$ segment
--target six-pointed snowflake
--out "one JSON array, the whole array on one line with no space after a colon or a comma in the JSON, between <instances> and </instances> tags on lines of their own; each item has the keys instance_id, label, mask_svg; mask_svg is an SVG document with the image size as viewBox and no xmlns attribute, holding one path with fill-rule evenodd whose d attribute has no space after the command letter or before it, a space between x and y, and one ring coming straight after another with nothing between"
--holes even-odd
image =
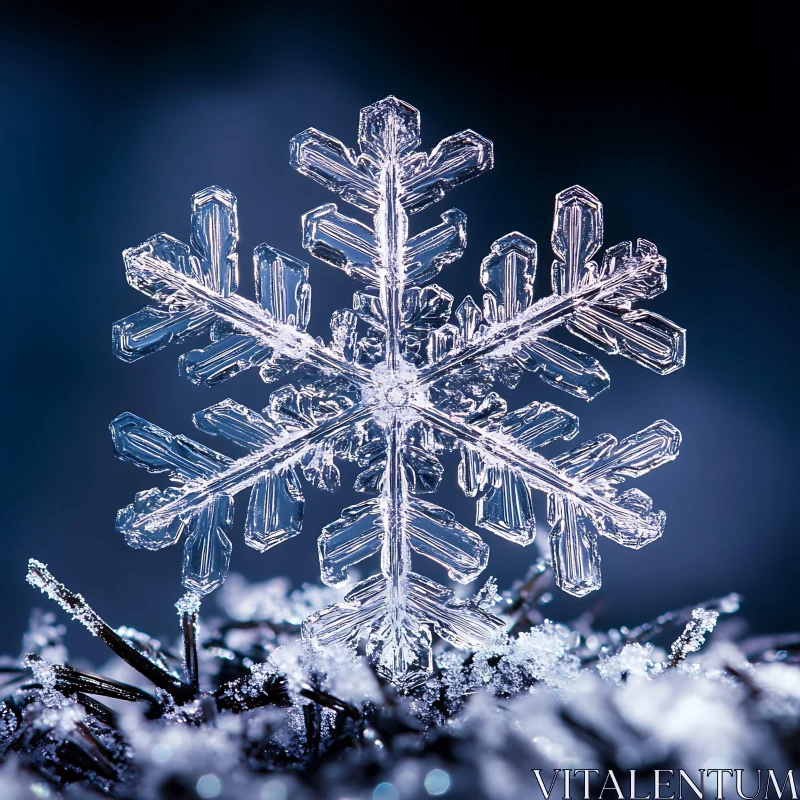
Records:
<instances>
[{"instance_id":1,"label":"six-pointed snowflake","mask_svg":"<svg viewBox=\"0 0 800 800\"><path fill-rule=\"evenodd\" d=\"M124 254L129 282L155 302L114 325L116 355L130 362L189 336L209 332L212 344L180 356L180 372L196 383L212 384L256 366L267 383L293 372L303 380L274 390L261 415L229 399L196 414L194 424L206 433L224 436L247 452L237 461L126 412L111 424L117 455L153 472L169 471L176 485L142 492L117 518L130 545L156 550L184 538L183 584L200 596L224 582L230 555L234 494L251 490L244 538L261 552L300 533L304 511L300 474L315 486L332 490L340 483L336 459L356 461L362 468L355 487L370 496L324 528L318 542L322 579L331 586L345 582L349 566L379 554L380 572L357 584L341 602L308 618L304 633L322 643L367 641L367 648L380 671L405 689L425 679L431 668L431 630L459 647L473 647L494 637L501 623L472 600L458 600L451 590L411 570L412 552L433 559L461 584L474 580L487 565L488 546L448 511L420 497L437 489L443 471L437 453L460 450L459 482L466 495L478 497L475 525L525 546L535 537L532 491L545 492L554 566L559 587L578 596L600 587L599 535L636 549L661 536L665 517L640 490L615 487L677 456L680 432L662 420L620 441L605 434L549 460L536 451L545 444L577 435L578 418L552 404L535 402L510 413L494 385L516 386L523 371L535 372L547 383L588 401L608 386L608 374L595 359L547 336L560 326L606 352L619 353L663 375L684 364L684 332L666 319L630 305L666 290L665 261L649 241L617 244L595 261L602 239L602 208L596 197L577 185L557 195L553 235L552 295L533 302L536 242L517 232L496 241L481 266L482 308L468 296L451 316L452 296L431 281L466 248L464 213L448 210L435 227L409 237L408 217L492 166L492 143L469 129L443 140L431 153L419 151L419 113L392 96L361 111L358 154L314 128L297 135L291 143L291 165L373 217L372 227L341 214L333 203L308 212L303 219L305 249L363 283L351 308L333 313L329 344L307 334L311 296L307 264L262 243L255 251L256 303L238 296L236 199L215 186L193 196L190 246L162 233Z\"/></svg>"}]
</instances>

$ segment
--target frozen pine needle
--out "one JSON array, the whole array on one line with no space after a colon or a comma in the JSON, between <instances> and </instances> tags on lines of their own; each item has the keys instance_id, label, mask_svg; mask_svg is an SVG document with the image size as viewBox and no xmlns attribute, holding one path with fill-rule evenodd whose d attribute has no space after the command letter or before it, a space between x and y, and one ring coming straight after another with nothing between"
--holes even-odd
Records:
<instances>
[{"instance_id":1,"label":"frozen pine needle","mask_svg":"<svg viewBox=\"0 0 800 800\"><path fill-rule=\"evenodd\" d=\"M94 635L99 635L103 628L104 623L86 602L82 595L70 592L64 585L57 581L49 571L46 565L35 559L29 559L27 578L28 583L39 589L51 599L58 603L72 618L79 622Z\"/></svg>"},{"instance_id":2,"label":"frozen pine needle","mask_svg":"<svg viewBox=\"0 0 800 800\"><path fill-rule=\"evenodd\" d=\"M0 782L5 796L29 797L29 786L38 785L36 797L70 796L135 798L217 796L230 800L371 797L377 785L390 786L412 800L440 794L501 800L535 793L532 764L544 769L579 758L619 772L679 763L684 770L702 769L719 752L730 753L739 769L753 769L765 763L796 763L800 753L800 652L798 635L735 641L713 626L719 615L736 613L739 604L727 598L668 613L629 632L636 637L619 649L620 632L545 622L509 636L503 633L469 658L447 642L437 649L433 673L402 698L366 659L343 647L324 647L300 639L300 625L285 622L320 593L313 585L292 592L286 580L269 585L270 603L250 603L245 598L265 591L234 576L220 594L220 607L236 610L236 618L212 615L192 632L198 682L183 693L161 686L164 674L177 674L184 665L180 646L165 646L143 633L123 627L125 649L116 651L138 675L111 662L101 674L69 664L61 628L50 615L33 614L23 660L3 659L0 671L10 676L0 708ZM532 592L529 580L501 594L506 602L491 606L507 626L525 604L521 595ZM38 564L37 579L59 590L49 594L58 603L72 595ZM686 626L669 655L658 645L674 627ZM679 655L687 669L665 669ZM100 638L115 648L102 620ZM480 597L497 598L493 581Z\"/></svg>"}]
</instances>

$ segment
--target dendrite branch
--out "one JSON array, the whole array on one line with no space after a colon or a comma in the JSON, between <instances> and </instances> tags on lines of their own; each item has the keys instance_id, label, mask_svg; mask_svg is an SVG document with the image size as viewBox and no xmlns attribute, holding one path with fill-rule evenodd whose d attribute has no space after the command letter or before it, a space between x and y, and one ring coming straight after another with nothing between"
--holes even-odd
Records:
<instances>
[{"instance_id":1,"label":"dendrite branch","mask_svg":"<svg viewBox=\"0 0 800 800\"><path fill-rule=\"evenodd\" d=\"M369 370L346 360L337 352L326 347L309 334L273 318L255 303L235 294L226 297L186 275L177 271L170 265L147 253L137 253L134 258L138 269L147 273L147 283L158 286L157 298L164 306L176 301L206 307L220 320L230 323L239 332L250 336L276 353L295 361L310 364L329 374L341 375L360 385L369 381ZM135 286L143 291L141 278L136 273L132 279ZM169 295L164 301L162 295Z\"/></svg>"},{"instance_id":2,"label":"dendrite branch","mask_svg":"<svg viewBox=\"0 0 800 800\"><path fill-rule=\"evenodd\" d=\"M188 482L182 488L180 495L163 506L140 514L130 527L156 527L168 523L177 516L194 512L206 505L219 495L233 495L253 485L258 479L271 472L276 472L298 461L307 450L332 437L338 436L347 428L369 417L371 410L357 403L339 416L327 419L315 427L298 431L250 455L233 462L229 467L206 479Z\"/></svg>"},{"instance_id":3,"label":"dendrite branch","mask_svg":"<svg viewBox=\"0 0 800 800\"><path fill-rule=\"evenodd\" d=\"M482 337L477 338L460 348L453 350L439 361L420 370L419 378L421 385L430 385L447 375L466 368L477 362L502 358L514 352L527 343L566 323L585 306L592 306L619 295L628 287L638 284L664 261L662 257L654 255L638 259L626 268L616 270L609 277L602 279L569 294L553 294L538 301L517 316L491 326Z\"/></svg>"},{"instance_id":4,"label":"dendrite branch","mask_svg":"<svg viewBox=\"0 0 800 800\"><path fill-rule=\"evenodd\" d=\"M586 508L590 513L604 515L640 529L647 524L641 516L630 510L621 507L601 495L588 483L561 471L542 455L518 444L509 437L493 433L450 416L430 406L411 404L421 417L443 432L476 449L483 454L507 466L521 477L531 486L540 491L559 494Z\"/></svg>"}]
</instances>

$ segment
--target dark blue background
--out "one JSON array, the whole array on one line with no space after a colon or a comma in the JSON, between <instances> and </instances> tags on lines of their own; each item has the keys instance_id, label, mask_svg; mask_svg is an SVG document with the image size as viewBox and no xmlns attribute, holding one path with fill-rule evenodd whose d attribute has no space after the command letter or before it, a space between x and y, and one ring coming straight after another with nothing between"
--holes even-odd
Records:
<instances>
[{"instance_id":1,"label":"dark blue background","mask_svg":"<svg viewBox=\"0 0 800 800\"><path fill-rule=\"evenodd\" d=\"M611 21L549 9L536 29L507 12L417 9L305 5L275 9L194 2L186 7L126 8L127 19L102 19L41 6L5 12L0 33L0 220L3 320L3 507L0 603L4 617L0 650L15 650L30 607L46 602L23 582L28 556L43 559L72 589L82 592L108 621L173 636L180 548L153 553L131 550L114 530L114 513L154 478L114 459L106 423L128 409L174 431L192 434L191 413L229 395L260 409L268 392L253 373L208 391L177 378L177 348L129 366L112 358L110 325L145 302L125 281L120 252L161 230L187 240L189 195L206 185L221 184L239 196L243 293L252 290L249 253L261 240L300 256L300 213L333 198L288 167L288 139L311 124L354 145L359 108L392 92L421 109L425 147L468 126L495 141L496 169L412 221L417 231L453 204L469 214L469 245L465 258L447 268L440 282L457 296L480 294L476 268L493 240L516 228L540 243L539 293L545 293L553 194L577 182L605 203L607 244L638 237L650 238L668 258L670 290L648 305L689 330L688 365L662 378L618 357L605 357L613 387L588 406L530 380L509 397L513 408L536 398L552 400L581 415L583 435L628 434L661 417L674 422L685 434L681 457L638 482L669 515L665 538L637 553L602 540L604 623L637 623L669 608L733 590L744 592L746 615L756 631L795 628L799 603L791 580L800 550L796 528L796 233L793 132L787 107L794 64L778 29L759 19L725 23L725 34L668 18ZM305 534L262 556L235 537L232 569L257 579L281 573L308 580L317 574L315 534L355 497L348 489L333 497L310 491ZM313 333L323 333L331 310L349 304L354 285L342 273L313 262ZM506 585L534 554L493 538L490 572ZM450 465L439 499L468 523L474 513ZM551 613L567 620L597 602L559 597ZM73 634L74 647L88 649L88 636Z\"/></svg>"}]
</instances>

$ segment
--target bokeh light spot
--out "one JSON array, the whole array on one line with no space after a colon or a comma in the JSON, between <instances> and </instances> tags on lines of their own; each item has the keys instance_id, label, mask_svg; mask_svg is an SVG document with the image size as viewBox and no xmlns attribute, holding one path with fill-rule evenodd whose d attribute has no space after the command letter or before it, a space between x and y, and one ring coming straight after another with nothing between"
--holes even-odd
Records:
<instances>
[{"instance_id":1,"label":"bokeh light spot","mask_svg":"<svg viewBox=\"0 0 800 800\"><path fill-rule=\"evenodd\" d=\"M288 791L284 783L277 779L273 779L268 781L262 786L260 794L260 800L285 800L288 796Z\"/></svg>"},{"instance_id":2,"label":"bokeh light spot","mask_svg":"<svg viewBox=\"0 0 800 800\"><path fill-rule=\"evenodd\" d=\"M379 783L373 791L373 800L399 800L399 795L395 787L390 783Z\"/></svg>"},{"instance_id":3,"label":"bokeh light spot","mask_svg":"<svg viewBox=\"0 0 800 800\"><path fill-rule=\"evenodd\" d=\"M222 786L219 778L213 774L206 774L199 778L196 785L196 791L200 798L204 800L209 800L216 797L220 794Z\"/></svg>"},{"instance_id":4,"label":"bokeh light spot","mask_svg":"<svg viewBox=\"0 0 800 800\"><path fill-rule=\"evenodd\" d=\"M434 796L444 795L448 790L450 786L450 777L448 773L440 769L432 769L426 776L424 780L424 787L428 794Z\"/></svg>"}]
</instances>

